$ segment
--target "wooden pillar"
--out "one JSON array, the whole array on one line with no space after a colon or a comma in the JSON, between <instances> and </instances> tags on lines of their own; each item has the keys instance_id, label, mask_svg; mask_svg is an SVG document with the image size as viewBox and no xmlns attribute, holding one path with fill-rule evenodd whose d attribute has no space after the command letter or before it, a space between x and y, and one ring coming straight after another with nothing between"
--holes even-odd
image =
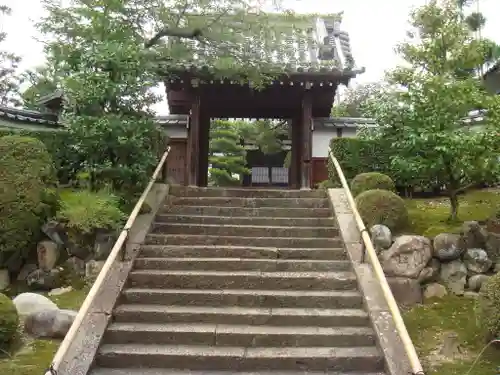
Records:
<instances>
[{"instance_id":1,"label":"wooden pillar","mask_svg":"<svg viewBox=\"0 0 500 375\"><path fill-rule=\"evenodd\" d=\"M191 109L190 122L188 131L187 158L187 163L188 177L187 181L189 186L197 186L199 173L199 142L201 113L200 112L200 96L196 91L193 96L193 100Z\"/></svg>"},{"instance_id":2,"label":"wooden pillar","mask_svg":"<svg viewBox=\"0 0 500 375\"><path fill-rule=\"evenodd\" d=\"M198 143L199 163L197 185L205 188L208 184L208 177L209 155L209 148L210 126L210 118L202 109L200 116L199 145Z\"/></svg>"},{"instance_id":3,"label":"wooden pillar","mask_svg":"<svg viewBox=\"0 0 500 375\"><path fill-rule=\"evenodd\" d=\"M291 125L291 136L292 140L291 147L290 168L289 175L289 186L293 189L299 189L301 185L300 184L300 175L302 144L301 138L302 133L301 124L301 119L300 115L297 115L292 118Z\"/></svg>"},{"instance_id":4,"label":"wooden pillar","mask_svg":"<svg viewBox=\"0 0 500 375\"><path fill-rule=\"evenodd\" d=\"M302 138L301 172L301 189L311 189L311 171L312 149L312 105L311 92L306 88L302 101L302 114L301 118Z\"/></svg>"}]
</instances>

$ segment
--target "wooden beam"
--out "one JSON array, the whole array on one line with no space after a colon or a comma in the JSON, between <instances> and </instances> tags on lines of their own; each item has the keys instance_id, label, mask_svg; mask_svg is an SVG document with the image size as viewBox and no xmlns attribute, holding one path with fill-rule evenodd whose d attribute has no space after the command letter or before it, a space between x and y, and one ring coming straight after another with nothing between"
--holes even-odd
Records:
<instances>
[{"instance_id":1,"label":"wooden beam","mask_svg":"<svg viewBox=\"0 0 500 375\"><path fill-rule=\"evenodd\" d=\"M302 101L302 116L301 120L302 136L301 174L301 189L311 189L311 170L312 148L312 128L311 130L312 122L312 101L311 92L306 89Z\"/></svg>"},{"instance_id":2,"label":"wooden beam","mask_svg":"<svg viewBox=\"0 0 500 375\"><path fill-rule=\"evenodd\" d=\"M200 117L200 126L198 148L199 160L199 164L197 185L205 188L208 184L208 177L209 155L209 147L210 125L210 118L208 114L203 110L201 110Z\"/></svg>"},{"instance_id":3,"label":"wooden beam","mask_svg":"<svg viewBox=\"0 0 500 375\"><path fill-rule=\"evenodd\" d=\"M187 162L188 166L188 186L197 186L199 173L199 146L200 120L200 96L196 93L195 93L191 107L190 122L188 133L188 142L187 149L188 158Z\"/></svg>"},{"instance_id":4,"label":"wooden beam","mask_svg":"<svg viewBox=\"0 0 500 375\"><path fill-rule=\"evenodd\" d=\"M301 171L302 136L301 121L301 116L300 114L293 117L291 123L291 136L292 140L291 151L290 165L289 176L289 186L293 189L299 189L301 186Z\"/></svg>"}]
</instances>

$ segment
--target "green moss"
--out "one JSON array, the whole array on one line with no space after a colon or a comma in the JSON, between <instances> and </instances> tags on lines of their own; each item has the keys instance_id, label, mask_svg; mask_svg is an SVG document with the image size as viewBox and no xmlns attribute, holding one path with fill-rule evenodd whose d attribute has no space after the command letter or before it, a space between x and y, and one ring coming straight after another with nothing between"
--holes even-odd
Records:
<instances>
[{"instance_id":1,"label":"green moss","mask_svg":"<svg viewBox=\"0 0 500 375\"><path fill-rule=\"evenodd\" d=\"M468 298L454 296L450 295L442 299L430 301L424 305L418 306L404 313L404 318L407 328L419 355L427 375L465 375L484 346L484 339L477 326L476 315L476 300ZM461 359L446 363L431 362L429 355L437 348L442 341L443 335L449 332L456 333L459 341L464 348L466 352ZM496 369L500 366L500 358L497 350L488 348L469 375L497 375Z\"/></svg>"},{"instance_id":2,"label":"green moss","mask_svg":"<svg viewBox=\"0 0 500 375\"><path fill-rule=\"evenodd\" d=\"M59 341L45 340L34 340L27 343L15 353L8 355L5 353L0 359L0 373L12 375L38 375L43 374L43 371L48 368L59 345ZM86 287L81 289L77 289L59 296L49 297L61 308L78 310L83 302L88 292L88 288Z\"/></svg>"},{"instance_id":3,"label":"green moss","mask_svg":"<svg viewBox=\"0 0 500 375\"><path fill-rule=\"evenodd\" d=\"M463 195L459 199L459 220L456 222L448 222L450 207L449 201L446 197L429 199L406 199L406 205L408 209L409 217L409 226L406 230L411 233L432 237L440 233L446 232L457 233L460 229L461 225L463 221L476 220L480 221L485 220L498 212L500 205L500 190L494 189L487 189L483 190L473 191Z\"/></svg>"}]
</instances>

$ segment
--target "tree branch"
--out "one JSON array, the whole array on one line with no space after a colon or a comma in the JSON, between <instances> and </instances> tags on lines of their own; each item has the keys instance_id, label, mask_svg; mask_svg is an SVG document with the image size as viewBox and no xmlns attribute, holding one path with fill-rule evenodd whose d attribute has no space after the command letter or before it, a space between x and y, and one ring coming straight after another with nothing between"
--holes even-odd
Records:
<instances>
[{"instance_id":1,"label":"tree branch","mask_svg":"<svg viewBox=\"0 0 500 375\"><path fill-rule=\"evenodd\" d=\"M176 37L190 39L197 39L203 35L201 29L197 28L193 30L178 29L174 29L164 28L157 33L154 37L149 40L145 42L145 48L149 48L153 46L159 42L161 38L166 37Z\"/></svg>"}]
</instances>

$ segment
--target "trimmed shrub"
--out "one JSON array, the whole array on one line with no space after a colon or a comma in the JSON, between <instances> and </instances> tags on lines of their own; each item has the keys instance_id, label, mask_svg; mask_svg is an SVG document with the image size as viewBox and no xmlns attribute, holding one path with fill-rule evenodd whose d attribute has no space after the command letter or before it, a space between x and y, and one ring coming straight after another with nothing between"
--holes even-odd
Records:
<instances>
[{"instance_id":1,"label":"trimmed shrub","mask_svg":"<svg viewBox=\"0 0 500 375\"><path fill-rule=\"evenodd\" d=\"M37 241L40 234L40 227L47 219L55 214L58 202L55 171L51 157L42 142L33 138L18 136L6 136L0 138L0 263L9 267L10 261L25 257L33 244Z\"/></svg>"},{"instance_id":2,"label":"trimmed shrub","mask_svg":"<svg viewBox=\"0 0 500 375\"><path fill-rule=\"evenodd\" d=\"M57 214L57 220L61 222L65 227L68 234L73 241L83 246L89 246L93 244L97 230L115 231L119 229L126 218L125 214L120 209L120 198L105 190L94 192L88 190L76 191L68 190L61 194L61 207Z\"/></svg>"},{"instance_id":3,"label":"trimmed shrub","mask_svg":"<svg viewBox=\"0 0 500 375\"><path fill-rule=\"evenodd\" d=\"M365 224L369 228L376 224L383 224L395 231L405 228L408 222L408 212L403 199L391 191L378 189L366 191L357 196L355 200L358 210Z\"/></svg>"},{"instance_id":4,"label":"trimmed shrub","mask_svg":"<svg viewBox=\"0 0 500 375\"><path fill-rule=\"evenodd\" d=\"M342 184L338 183L337 184L330 180L325 180L321 182L319 182L317 187L318 189L322 189L326 190L332 188L338 188L342 186L340 185Z\"/></svg>"},{"instance_id":5,"label":"trimmed shrub","mask_svg":"<svg viewBox=\"0 0 500 375\"><path fill-rule=\"evenodd\" d=\"M361 193L368 190L379 189L391 191L395 192L395 185L392 179L388 176L384 174L376 172L369 172L367 173L362 173L355 176L351 183L351 190L354 197L358 196Z\"/></svg>"},{"instance_id":6,"label":"trimmed shrub","mask_svg":"<svg viewBox=\"0 0 500 375\"><path fill-rule=\"evenodd\" d=\"M85 160L81 158L72 145L74 144L71 134L65 130L43 131L35 131L7 129L0 128L0 136L15 135L19 136L35 138L43 142L47 150L51 156L56 170L58 180L62 183L68 183L73 180L78 172L81 168Z\"/></svg>"},{"instance_id":7,"label":"trimmed shrub","mask_svg":"<svg viewBox=\"0 0 500 375\"><path fill-rule=\"evenodd\" d=\"M0 348L5 350L9 348L9 346L15 337L16 336L19 324L19 319L17 311L15 306L11 299L5 295L0 293Z\"/></svg>"},{"instance_id":8,"label":"trimmed shrub","mask_svg":"<svg viewBox=\"0 0 500 375\"><path fill-rule=\"evenodd\" d=\"M479 293L477 315L478 313L478 326L482 329L486 339L489 341L495 338L497 338L500 333L500 272L488 279L482 286Z\"/></svg>"}]
</instances>

